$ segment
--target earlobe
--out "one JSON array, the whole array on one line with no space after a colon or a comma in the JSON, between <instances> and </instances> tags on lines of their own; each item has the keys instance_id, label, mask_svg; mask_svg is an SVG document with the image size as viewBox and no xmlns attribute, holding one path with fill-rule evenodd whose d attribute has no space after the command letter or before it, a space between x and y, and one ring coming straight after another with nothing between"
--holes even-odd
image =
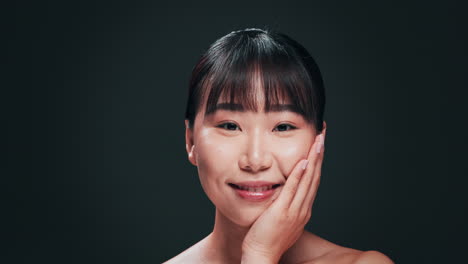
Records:
<instances>
[{"instance_id":1,"label":"earlobe","mask_svg":"<svg viewBox=\"0 0 468 264\"><path fill-rule=\"evenodd\" d=\"M196 155L196 153L194 151L195 145L192 145L191 149L188 155L189 155L189 159L191 163L195 166L197 166Z\"/></svg>"},{"instance_id":2,"label":"earlobe","mask_svg":"<svg viewBox=\"0 0 468 264\"><path fill-rule=\"evenodd\" d=\"M192 130L188 125L188 120L185 120L185 125L186 132L185 130L186 149L188 156L189 161L195 166L197 166L196 157L194 150L195 145L193 143L193 135Z\"/></svg>"}]
</instances>

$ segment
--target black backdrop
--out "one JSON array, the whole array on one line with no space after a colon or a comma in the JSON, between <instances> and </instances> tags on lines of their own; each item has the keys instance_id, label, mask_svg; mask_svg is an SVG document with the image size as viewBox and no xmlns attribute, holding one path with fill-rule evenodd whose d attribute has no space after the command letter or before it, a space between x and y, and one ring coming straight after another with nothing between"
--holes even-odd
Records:
<instances>
[{"instance_id":1,"label":"black backdrop","mask_svg":"<svg viewBox=\"0 0 468 264\"><path fill-rule=\"evenodd\" d=\"M309 1L263 2L164 3L160 1L91 3L63 1L36 3L15 2L2 7L2 41L4 45L2 60L1 118L5 134L2 151L3 227L2 235L5 245L1 263L159 263L172 257L209 234L213 225L214 208L201 189L195 167L188 162L185 151L183 114L185 109L187 84L192 67L211 42L231 31L248 27L271 27L288 34L304 45L316 59L322 71L327 91L326 121L328 125L325 162L318 196L307 229L338 244L363 250L375 249L383 252L399 263L448 263L463 257L466 232L466 122L467 28L466 7L459 1Z\"/></svg>"}]
</instances>

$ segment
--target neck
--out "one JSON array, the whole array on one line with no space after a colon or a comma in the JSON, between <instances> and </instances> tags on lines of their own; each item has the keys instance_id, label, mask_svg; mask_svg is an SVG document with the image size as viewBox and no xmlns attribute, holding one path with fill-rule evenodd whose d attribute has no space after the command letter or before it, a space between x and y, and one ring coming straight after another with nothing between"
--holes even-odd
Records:
<instances>
[{"instance_id":1,"label":"neck","mask_svg":"<svg viewBox=\"0 0 468 264\"><path fill-rule=\"evenodd\" d=\"M240 226L233 222L227 218L216 208L215 222L213 232L209 236L207 241L208 245L207 249L209 250L208 254L210 259L217 260L216 262L223 263L241 263L242 245L243 241L250 227L246 227Z\"/></svg>"},{"instance_id":2,"label":"neck","mask_svg":"<svg viewBox=\"0 0 468 264\"><path fill-rule=\"evenodd\" d=\"M210 262L215 263L235 263L237 264L241 262L242 252L242 244L244 239L250 228L250 226L246 227L238 225L227 218L217 209L216 211L214 228L211 234L206 237L204 252L205 259ZM311 251L311 248L303 248L306 232L304 232L296 243L284 253L279 263L294 263L299 256L297 256L297 252L307 252Z\"/></svg>"}]
</instances>

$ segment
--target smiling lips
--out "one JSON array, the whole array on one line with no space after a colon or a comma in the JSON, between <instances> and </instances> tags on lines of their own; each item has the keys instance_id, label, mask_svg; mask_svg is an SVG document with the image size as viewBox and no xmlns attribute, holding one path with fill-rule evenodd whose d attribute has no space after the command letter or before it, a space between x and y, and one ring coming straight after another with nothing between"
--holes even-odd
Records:
<instances>
[{"instance_id":1,"label":"smiling lips","mask_svg":"<svg viewBox=\"0 0 468 264\"><path fill-rule=\"evenodd\" d=\"M281 183L276 183L260 181L252 182L228 183L238 195L241 198L250 201L254 201L256 202L263 201L272 196L278 187L282 185Z\"/></svg>"}]
</instances>

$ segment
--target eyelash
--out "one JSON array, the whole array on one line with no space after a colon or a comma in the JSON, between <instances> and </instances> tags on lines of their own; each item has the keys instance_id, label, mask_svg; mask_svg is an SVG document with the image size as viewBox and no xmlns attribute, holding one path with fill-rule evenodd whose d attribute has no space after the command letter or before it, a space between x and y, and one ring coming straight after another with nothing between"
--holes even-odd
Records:
<instances>
[{"instance_id":1,"label":"eyelash","mask_svg":"<svg viewBox=\"0 0 468 264\"><path fill-rule=\"evenodd\" d=\"M284 124L280 124L276 127L283 126L289 126L290 128L290 129L283 131L278 131L281 132L285 132L293 130L298 128L296 127L286 123L282 123ZM217 127L221 128L225 128L226 125L230 125L231 124L237 126L235 127L239 127L234 123L230 122L227 122L223 123L217 126ZM228 130L233 131L235 130L225 129Z\"/></svg>"}]
</instances>

